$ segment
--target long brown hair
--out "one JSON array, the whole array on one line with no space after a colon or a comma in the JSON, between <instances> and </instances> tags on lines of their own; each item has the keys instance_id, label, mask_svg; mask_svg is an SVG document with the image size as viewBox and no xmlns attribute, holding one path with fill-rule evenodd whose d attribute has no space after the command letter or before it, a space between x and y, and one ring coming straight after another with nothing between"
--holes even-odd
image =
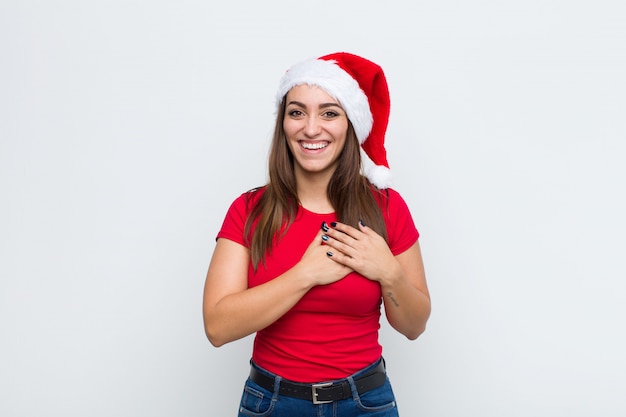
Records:
<instances>
[{"instance_id":1,"label":"long brown hair","mask_svg":"<svg viewBox=\"0 0 626 417\"><path fill-rule=\"evenodd\" d=\"M295 218L299 205L294 167L294 158L288 146L283 126L283 121L285 114L285 99L283 99L277 114L273 138L270 148L268 165L269 171L269 181L263 194L254 205L246 221L244 235L250 247L252 263L256 270L260 261L265 261L265 255L271 251L273 245L287 230ZM336 214L338 221L358 228L358 221L362 221L387 240L386 227L380 206L386 201L386 193L372 185L361 173L361 159L360 146L351 123L349 123L345 145L338 158L338 163L328 185L327 194Z\"/></svg>"}]
</instances>

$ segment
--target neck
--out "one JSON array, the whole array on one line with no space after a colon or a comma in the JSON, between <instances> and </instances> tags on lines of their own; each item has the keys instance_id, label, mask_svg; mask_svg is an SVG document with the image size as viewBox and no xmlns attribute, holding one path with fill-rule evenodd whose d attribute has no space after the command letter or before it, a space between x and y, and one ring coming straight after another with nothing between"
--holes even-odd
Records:
<instances>
[{"instance_id":1,"label":"neck","mask_svg":"<svg viewBox=\"0 0 626 417\"><path fill-rule=\"evenodd\" d=\"M308 210L318 213L329 213L334 211L334 209L328 198L327 192L328 186L332 172L324 173L318 173L313 175L305 173L300 173L296 172L296 177L298 198L302 206Z\"/></svg>"}]
</instances>

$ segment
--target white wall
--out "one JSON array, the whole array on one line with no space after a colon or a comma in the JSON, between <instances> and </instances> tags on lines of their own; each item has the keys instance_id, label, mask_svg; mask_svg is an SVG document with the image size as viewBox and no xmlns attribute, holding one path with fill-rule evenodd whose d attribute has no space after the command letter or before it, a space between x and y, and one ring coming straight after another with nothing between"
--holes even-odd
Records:
<instances>
[{"instance_id":1,"label":"white wall","mask_svg":"<svg viewBox=\"0 0 626 417\"><path fill-rule=\"evenodd\" d=\"M234 416L251 349L251 337L215 350L205 339L201 317L202 287L215 236L229 203L240 193L265 181L265 159L272 126L274 91L282 71L299 60L341 50L359 53L381 64L388 75L393 104L388 139L389 158L398 189L409 202L419 229L434 306L427 333L413 343L384 327L381 337L403 416L623 416L626 412L626 341L623 330L626 313L625 221L626 53L625 5L617 0L572 0L387 2L371 1L304 2L110 1L3 1L0 5L0 416Z\"/></svg>"}]
</instances>

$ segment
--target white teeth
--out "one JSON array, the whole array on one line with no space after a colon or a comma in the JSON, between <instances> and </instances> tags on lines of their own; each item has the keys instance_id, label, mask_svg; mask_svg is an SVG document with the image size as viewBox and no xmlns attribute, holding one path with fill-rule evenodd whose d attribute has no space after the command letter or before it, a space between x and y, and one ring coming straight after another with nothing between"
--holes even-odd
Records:
<instances>
[{"instance_id":1,"label":"white teeth","mask_svg":"<svg viewBox=\"0 0 626 417\"><path fill-rule=\"evenodd\" d=\"M315 150L324 148L329 145L327 144L329 143L325 142L307 143L303 142L302 145L303 148L310 150Z\"/></svg>"}]
</instances>

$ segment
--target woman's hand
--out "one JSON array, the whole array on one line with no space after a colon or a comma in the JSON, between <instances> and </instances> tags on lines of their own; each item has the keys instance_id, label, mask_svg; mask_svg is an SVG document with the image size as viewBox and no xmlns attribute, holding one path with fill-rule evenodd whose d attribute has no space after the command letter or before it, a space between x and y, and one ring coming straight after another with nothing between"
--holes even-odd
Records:
<instances>
[{"instance_id":1,"label":"woman's hand","mask_svg":"<svg viewBox=\"0 0 626 417\"><path fill-rule=\"evenodd\" d=\"M318 285L326 285L340 280L353 271L351 267L345 264L331 260L327 253L330 249L322 238L324 232L320 229L296 266L300 275L307 277L310 281L311 287Z\"/></svg>"},{"instance_id":2,"label":"woman's hand","mask_svg":"<svg viewBox=\"0 0 626 417\"><path fill-rule=\"evenodd\" d=\"M426 283L423 263L419 245L416 241L412 246L400 254L394 256L384 239L371 229L360 223L358 229L341 223L337 223L327 229L324 241L332 254L331 259L340 264L349 267L363 276L371 280L378 281L381 287L385 308L385 313L390 324L398 331L410 339L415 339L424 331L431 309L430 297Z\"/></svg>"},{"instance_id":3,"label":"woman's hand","mask_svg":"<svg viewBox=\"0 0 626 417\"><path fill-rule=\"evenodd\" d=\"M337 263L348 267L369 279L383 283L387 280L397 276L402 273L401 268L383 237L378 234L372 229L366 226L361 222L358 229L342 223L333 223L322 238L327 246L328 256Z\"/></svg>"}]
</instances>

